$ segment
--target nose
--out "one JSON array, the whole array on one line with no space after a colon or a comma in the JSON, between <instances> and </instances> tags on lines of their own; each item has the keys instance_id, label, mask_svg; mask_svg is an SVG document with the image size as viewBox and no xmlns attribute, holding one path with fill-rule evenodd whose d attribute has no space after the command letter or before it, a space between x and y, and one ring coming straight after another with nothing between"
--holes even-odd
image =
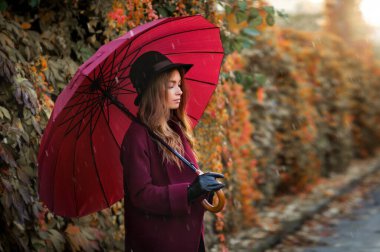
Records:
<instances>
[{"instance_id":1,"label":"nose","mask_svg":"<svg viewBox=\"0 0 380 252\"><path fill-rule=\"evenodd\" d=\"M182 95L183 92L180 86L178 86L176 92L177 95Z\"/></svg>"}]
</instances>

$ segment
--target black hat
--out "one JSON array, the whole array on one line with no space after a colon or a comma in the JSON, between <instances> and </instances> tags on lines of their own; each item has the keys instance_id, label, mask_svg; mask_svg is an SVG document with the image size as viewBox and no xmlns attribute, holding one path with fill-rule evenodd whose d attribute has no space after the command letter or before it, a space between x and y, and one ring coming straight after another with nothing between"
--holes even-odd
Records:
<instances>
[{"instance_id":1,"label":"black hat","mask_svg":"<svg viewBox=\"0 0 380 252\"><path fill-rule=\"evenodd\" d=\"M148 51L140 56L132 63L130 71L130 79L132 83L138 94L134 102L136 106L140 104L141 98L151 79L158 74L171 69L178 68L184 68L185 73L193 66L192 64L174 63L168 58L164 55L156 51Z\"/></svg>"}]
</instances>

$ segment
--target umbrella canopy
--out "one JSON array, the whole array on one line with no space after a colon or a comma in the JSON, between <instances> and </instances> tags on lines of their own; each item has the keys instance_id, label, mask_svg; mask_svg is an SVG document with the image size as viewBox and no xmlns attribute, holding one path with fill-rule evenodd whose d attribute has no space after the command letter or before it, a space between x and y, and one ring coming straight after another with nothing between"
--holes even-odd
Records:
<instances>
[{"instance_id":1,"label":"umbrella canopy","mask_svg":"<svg viewBox=\"0 0 380 252\"><path fill-rule=\"evenodd\" d=\"M119 158L122 140L131 122L130 118L106 96L105 92L113 97L135 116L138 109L134 104L136 93L129 78L130 66L140 55L148 51L157 51L167 56L171 61L193 65L185 77L189 92L187 112L195 127L200 118L218 82L219 73L224 54L219 29L200 15L183 17L159 19L135 28L119 38L103 46L80 67L70 82L58 97L41 141L38 157L39 196L51 211L61 216L78 217L104 209L124 198L122 168Z\"/></svg>"}]
</instances>

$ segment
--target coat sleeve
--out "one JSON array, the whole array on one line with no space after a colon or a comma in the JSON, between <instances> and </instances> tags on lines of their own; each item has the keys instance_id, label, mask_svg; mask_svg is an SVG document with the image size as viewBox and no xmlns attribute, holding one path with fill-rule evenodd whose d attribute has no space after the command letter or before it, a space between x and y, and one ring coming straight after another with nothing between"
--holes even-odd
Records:
<instances>
[{"instance_id":1,"label":"coat sleeve","mask_svg":"<svg viewBox=\"0 0 380 252\"><path fill-rule=\"evenodd\" d=\"M130 201L134 206L150 214L167 215L172 215L176 216L188 214L190 211L190 207L187 200L187 188L189 183L172 184L165 186L160 186L152 184L152 179L150 173L150 156L148 140L149 141L148 131L140 126L132 124L124 138L121 149L121 160L124 170L124 182L127 188Z\"/></svg>"}]
</instances>

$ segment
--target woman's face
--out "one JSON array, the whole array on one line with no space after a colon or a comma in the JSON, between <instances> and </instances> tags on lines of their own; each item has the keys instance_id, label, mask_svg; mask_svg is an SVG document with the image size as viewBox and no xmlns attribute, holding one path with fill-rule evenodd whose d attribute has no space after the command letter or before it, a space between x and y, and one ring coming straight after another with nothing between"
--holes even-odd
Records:
<instances>
[{"instance_id":1,"label":"woman's face","mask_svg":"<svg viewBox=\"0 0 380 252\"><path fill-rule=\"evenodd\" d=\"M167 104L169 109L175 109L179 108L179 104L180 106L182 92L181 87L181 77L179 72L176 68L175 70L171 71L167 85Z\"/></svg>"}]
</instances>

